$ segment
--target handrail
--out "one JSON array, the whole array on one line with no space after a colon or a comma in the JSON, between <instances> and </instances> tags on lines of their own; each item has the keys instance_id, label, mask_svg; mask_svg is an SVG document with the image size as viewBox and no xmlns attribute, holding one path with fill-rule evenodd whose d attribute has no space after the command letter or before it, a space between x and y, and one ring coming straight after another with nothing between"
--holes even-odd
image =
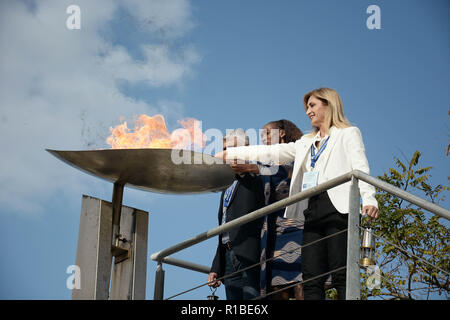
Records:
<instances>
[{"instance_id":1,"label":"handrail","mask_svg":"<svg viewBox=\"0 0 450 320\"><path fill-rule=\"evenodd\" d=\"M195 263L171 257L164 257L161 262L164 263L175 266L195 271L202 273L209 274L210 270L210 267L209 267Z\"/></svg>"},{"instance_id":2,"label":"handrail","mask_svg":"<svg viewBox=\"0 0 450 320\"><path fill-rule=\"evenodd\" d=\"M349 220L347 267L347 284L352 284L351 286L347 285L346 297L352 299L359 299L359 279L355 278L359 268L356 264L358 257L359 247L356 242L359 236L355 237L358 232L359 224L359 218L356 218L359 210L359 193L357 182L360 180L401 198L450 221L450 211L440 206L412 194L408 192L367 174L359 170L354 170L323 183L317 186L301 192L252 212L181 242L151 255L151 259L158 262L158 268L156 276L155 291L155 299L161 299L163 294L164 272L162 269L162 263L166 263L200 272L207 273L208 267L177 259L168 256L215 236L279 210L299 201L315 196L326 190L330 189L347 182L351 180Z\"/></svg>"},{"instance_id":3,"label":"handrail","mask_svg":"<svg viewBox=\"0 0 450 320\"><path fill-rule=\"evenodd\" d=\"M412 194L383 181L366 174L359 170L352 171L307 190L303 191L284 199L259 209L219 226L202 233L151 255L151 260L158 261L172 254L187 248L229 230L257 219L283 208L294 203L316 195L324 191L350 181L352 176L365 182L402 198L442 217L450 220L450 211L437 205Z\"/></svg>"},{"instance_id":4,"label":"handrail","mask_svg":"<svg viewBox=\"0 0 450 320\"><path fill-rule=\"evenodd\" d=\"M195 236L151 255L151 259L155 261L159 261L163 258L201 242L217 235L228 231L234 228L252 221L279 210L294 203L314 196L326 190L337 186L343 183L350 181L352 176L352 172L348 173L328 181L310 189L301 192L277 202L254 211L245 215Z\"/></svg>"},{"instance_id":5,"label":"handrail","mask_svg":"<svg viewBox=\"0 0 450 320\"><path fill-rule=\"evenodd\" d=\"M449 220L450 220L450 211L444 208L429 201L425 200L406 191L392 185L379 179L373 177L365 173L355 169L352 173L356 178L374 186L414 204L422 208Z\"/></svg>"}]
</instances>

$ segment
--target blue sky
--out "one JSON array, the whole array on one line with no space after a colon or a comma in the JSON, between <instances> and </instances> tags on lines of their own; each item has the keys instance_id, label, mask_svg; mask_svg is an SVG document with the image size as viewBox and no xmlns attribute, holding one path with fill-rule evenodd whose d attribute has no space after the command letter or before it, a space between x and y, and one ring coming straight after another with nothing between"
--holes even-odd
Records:
<instances>
[{"instance_id":1,"label":"blue sky","mask_svg":"<svg viewBox=\"0 0 450 320\"><path fill-rule=\"evenodd\" d=\"M347 118L361 129L373 177L382 174L392 166L394 157L409 159L416 150L422 151L422 166L433 166L433 184L446 184L450 175L445 149L449 143L450 23L448 16L450 5L447 0L345 1L237 1L139 0L115 1L28 1L1 2L0 7L0 37L2 52L0 60L0 139L3 148L0 170L0 229L4 242L0 267L0 299L70 299L71 291L66 288L66 268L75 263L82 193L110 201L113 185L73 169L46 153L44 149L83 149L108 148L105 142L110 126L118 125L120 116L131 117L143 113L164 115L171 130L176 128L178 118L193 117L202 121L203 129L260 128L269 121L285 118L295 122L305 133L311 128L301 105L303 94L315 88L325 86L336 89L341 96ZM126 188L123 204L150 212L148 255L216 226L219 194L189 195L154 194ZM205 282L206 275L166 265L166 297ZM173 256L210 266L217 242L215 238ZM66 29L66 7L75 3L81 8L81 30ZM377 4L381 10L381 30L369 30L366 26L367 6ZM149 259L147 273L147 299L153 298L155 263ZM191 299L205 299L210 289L203 287L183 297ZM223 285L217 294L225 299ZM449 208L448 199L442 206Z\"/></svg>"}]
</instances>

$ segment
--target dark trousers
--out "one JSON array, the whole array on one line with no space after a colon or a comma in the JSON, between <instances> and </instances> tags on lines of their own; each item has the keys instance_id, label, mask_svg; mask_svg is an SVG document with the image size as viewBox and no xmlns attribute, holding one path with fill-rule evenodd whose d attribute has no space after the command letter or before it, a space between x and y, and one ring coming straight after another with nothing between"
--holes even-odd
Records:
<instances>
[{"instance_id":1,"label":"dark trousers","mask_svg":"<svg viewBox=\"0 0 450 320\"><path fill-rule=\"evenodd\" d=\"M224 279L224 282L227 300L249 300L259 296L259 276L260 268L256 266L231 277ZM225 276L247 267L239 261L234 253L233 249L230 250L226 249L225 258Z\"/></svg>"},{"instance_id":2,"label":"dark trousers","mask_svg":"<svg viewBox=\"0 0 450 320\"><path fill-rule=\"evenodd\" d=\"M328 275L320 277L310 281L306 281L322 274L346 265L347 251L347 233L344 232L336 236L318 242L302 249L302 258L303 280L308 282L304 282L304 294L305 300L321 300L325 299L325 294L324 285ZM341 214L335 209L326 192L314 197L310 198L308 209L304 211L305 217L305 224L303 234L303 246L309 243L347 228L348 214ZM344 269L332 274L332 283L338 294L338 299L345 299L346 281L346 270Z\"/></svg>"}]
</instances>

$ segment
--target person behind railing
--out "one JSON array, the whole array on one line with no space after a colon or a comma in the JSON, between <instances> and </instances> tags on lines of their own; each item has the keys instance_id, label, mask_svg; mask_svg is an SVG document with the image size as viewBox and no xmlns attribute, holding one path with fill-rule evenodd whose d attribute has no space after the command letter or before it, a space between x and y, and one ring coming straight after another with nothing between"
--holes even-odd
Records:
<instances>
[{"instance_id":1,"label":"person behind railing","mask_svg":"<svg viewBox=\"0 0 450 320\"><path fill-rule=\"evenodd\" d=\"M274 157L281 165L295 161L290 189L290 196L354 170L359 170L370 175L369 166L361 133L357 127L351 126L344 114L340 96L334 89L320 88L307 93L303 98L304 109L314 130L295 142L265 146L243 146L220 152L216 156L225 159L239 159L266 162L273 161ZM303 246L327 236L347 228L347 215L349 208L350 181L309 198L286 207L285 217L304 220ZM305 299L325 299L324 283L327 277L321 275L346 265L347 247L347 235L343 233L333 237L302 248L302 264ZM378 206L375 196L375 187L359 180L359 187L363 207L361 213L375 219L378 215ZM345 269L332 274L333 286L337 289L338 299L345 299L346 273ZM307 280L317 276L316 280Z\"/></svg>"},{"instance_id":2,"label":"person behind railing","mask_svg":"<svg viewBox=\"0 0 450 320\"><path fill-rule=\"evenodd\" d=\"M302 280L301 265L301 245L303 229L303 221L283 217L284 208L265 216L261 234L261 253L260 294L263 298L267 293L280 290L285 286L291 285ZM289 195L289 188L292 175L293 163L273 166L257 164L230 164L231 168L240 174L248 172L258 174L263 182L265 201L265 206L285 198ZM262 142L266 145L295 142L303 135L302 131L291 121L283 119L276 121L271 121L264 126L261 132ZM303 301L303 285L299 284L293 287L281 291L270 296L271 299L287 300L293 298ZM272 258L275 254L285 254L266 263L266 259Z\"/></svg>"},{"instance_id":3,"label":"person behind railing","mask_svg":"<svg viewBox=\"0 0 450 320\"><path fill-rule=\"evenodd\" d=\"M227 300L248 300L259 296L259 274L260 270L258 266L242 272L238 271L259 262L260 248L260 236L262 224L262 219L257 219L219 235L218 245L208 278L209 286L215 288L221 285L219 278L238 272L234 275L223 280L225 287ZM251 173L238 174L232 185L221 194L218 216L219 225L233 220L264 206L264 199L262 183L259 177ZM224 151L229 147L248 145L248 138L242 129L237 129L228 133L223 142Z\"/></svg>"}]
</instances>

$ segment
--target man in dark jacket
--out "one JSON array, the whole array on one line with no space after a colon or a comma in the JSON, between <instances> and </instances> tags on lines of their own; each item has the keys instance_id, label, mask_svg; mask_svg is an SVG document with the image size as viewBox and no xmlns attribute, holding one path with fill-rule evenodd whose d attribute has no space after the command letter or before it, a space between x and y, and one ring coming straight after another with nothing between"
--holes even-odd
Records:
<instances>
[{"instance_id":1,"label":"man in dark jacket","mask_svg":"<svg viewBox=\"0 0 450 320\"><path fill-rule=\"evenodd\" d=\"M235 228L226 233L220 234L216 254L213 261L208 280L211 287L217 287L222 283L216 279L236 272L249 266L259 262L260 254L260 239L262 223L262 219L258 219ZM222 193L218 212L219 224L231 221L264 206L264 200L262 183L259 177L249 173L241 175L236 175L236 179L230 187ZM223 281L225 286L226 294L228 300L244 300L253 298L259 296L259 280L260 266L258 265L253 268L247 270L230 277L226 277ZM224 148L240 145L248 144L248 139L243 130L237 129L228 134L224 140Z\"/></svg>"}]
</instances>

